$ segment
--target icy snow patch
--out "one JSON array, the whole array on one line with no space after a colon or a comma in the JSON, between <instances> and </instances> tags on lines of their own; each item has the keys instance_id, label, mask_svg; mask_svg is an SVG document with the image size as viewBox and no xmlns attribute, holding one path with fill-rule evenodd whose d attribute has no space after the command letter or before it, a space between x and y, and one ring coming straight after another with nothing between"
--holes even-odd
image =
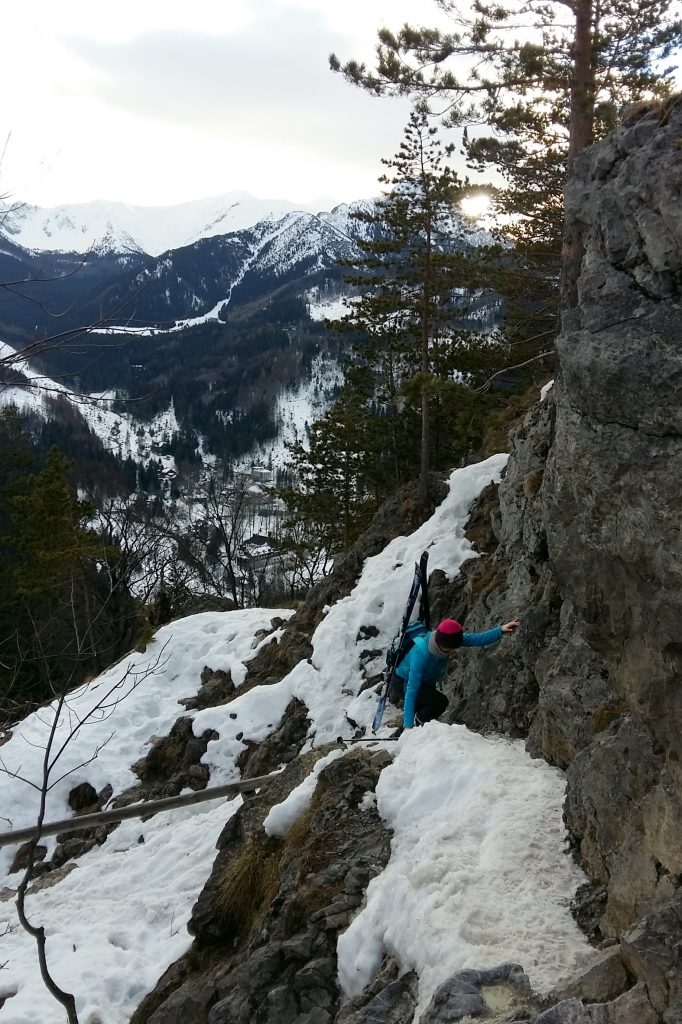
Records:
<instances>
[{"instance_id":1,"label":"icy snow patch","mask_svg":"<svg viewBox=\"0 0 682 1024\"><path fill-rule=\"evenodd\" d=\"M345 747L331 752L318 760L309 775L289 794L285 800L273 806L263 822L263 826L267 834L273 836L284 837L301 814L305 812L309 806L315 791L318 776L324 767L346 753Z\"/></svg>"},{"instance_id":2,"label":"icy snow patch","mask_svg":"<svg viewBox=\"0 0 682 1024\"><path fill-rule=\"evenodd\" d=\"M394 762L382 772L377 788L378 811L393 831L390 860L384 871L369 883L365 905L338 941L340 983L347 998L357 994L373 979L385 952L396 957L403 969L415 969L421 977L417 1021L439 985L455 972L467 968L488 968L507 961L521 962L535 990L545 992L596 955L570 913L569 903L585 877L566 852L562 812L565 783L563 772L529 756L521 741L479 736L462 726L434 723L402 733Z\"/></svg>"}]
</instances>

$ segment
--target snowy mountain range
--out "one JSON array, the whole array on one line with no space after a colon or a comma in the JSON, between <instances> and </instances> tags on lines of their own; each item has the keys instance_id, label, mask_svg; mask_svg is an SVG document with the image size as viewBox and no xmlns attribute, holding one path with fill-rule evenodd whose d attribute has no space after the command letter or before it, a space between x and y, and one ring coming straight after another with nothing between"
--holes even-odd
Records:
<instances>
[{"instance_id":1,"label":"snowy mountain range","mask_svg":"<svg viewBox=\"0 0 682 1024\"><path fill-rule=\"evenodd\" d=\"M109 254L139 253L154 256L190 245L202 239L239 232L259 224L274 224L292 214L310 214L342 235L354 237L361 229L349 220L349 211L367 203L342 204L327 212L285 200L259 199L243 191L233 191L220 196L169 206L137 206L108 200L43 208L23 202L0 203L0 236L34 252L61 252Z\"/></svg>"},{"instance_id":2,"label":"snowy mountain range","mask_svg":"<svg viewBox=\"0 0 682 1024\"><path fill-rule=\"evenodd\" d=\"M39 370L69 388L88 394L104 392L135 401L139 418L149 423L174 407L179 429L206 441L205 449L233 458L270 443L283 426L277 419L283 393L294 393L311 382L311 368L319 353L340 356L339 344L320 321L344 291L341 262L359 255L357 242L375 228L352 215L373 208L372 200L340 205L328 212L314 213L285 202L258 200L242 192L233 194L170 208L143 208L114 203L89 203L46 210L24 205L0 208L0 282L15 282L0 302L0 340L19 350L38 339L57 336L70 342L47 346ZM461 244L476 244L478 234L461 223Z\"/></svg>"},{"instance_id":3,"label":"snowy mountain range","mask_svg":"<svg viewBox=\"0 0 682 1024\"><path fill-rule=\"evenodd\" d=\"M296 209L292 204L256 200L241 194L170 208L135 208L117 204L95 203L49 210L32 207L7 208L0 216L0 281L22 282L19 291L6 295L0 311L0 325L33 337L39 329L54 331L54 319L59 316L61 328L74 328L90 323L131 328L185 326L206 318L216 320L229 303L249 302L295 282L294 293L300 295L309 287L323 283L326 275L340 279L338 261L357 255L355 239L367 234L367 226L353 220L352 212L372 206L365 201L317 214Z\"/></svg>"},{"instance_id":4,"label":"snowy mountain range","mask_svg":"<svg viewBox=\"0 0 682 1024\"><path fill-rule=\"evenodd\" d=\"M259 199L246 192L234 191L220 196L169 206L136 206L117 202L101 201L44 208L20 202L0 204L0 232L21 246L36 251L56 251L82 253L137 252L155 255L191 244L203 238L232 233L265 221L275 221L290 213L309 209L287 201Z\"/></svg>"}]
</instances>

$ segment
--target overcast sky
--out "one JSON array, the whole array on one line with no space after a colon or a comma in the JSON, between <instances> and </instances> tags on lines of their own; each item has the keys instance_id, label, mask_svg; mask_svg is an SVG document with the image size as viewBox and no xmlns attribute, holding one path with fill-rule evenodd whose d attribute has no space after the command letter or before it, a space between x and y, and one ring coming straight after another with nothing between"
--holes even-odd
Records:
<instances>
[{"instance_id":1,"label":"overcast sky","mask_svg":"<svg viewBox=\"0 0 682 1024\"><path fill-rule=\"evenodd\" d=\"M121 200L132 204L165 205L241 189L260 197L326 205L376 194L381 158L396 152L409 111L408 101L371 98L328 71L328 53L334 50L340 58L371 57L380 24L397 28L405 21L435 25L438 12L433 0L117 0L112 4L89 0L33 0L24 4L12 3L3 14L3 56L0 65L0 139L5 150L0 171L0 192L44 206L98 199Z\"/></svg>"}]
</instances>

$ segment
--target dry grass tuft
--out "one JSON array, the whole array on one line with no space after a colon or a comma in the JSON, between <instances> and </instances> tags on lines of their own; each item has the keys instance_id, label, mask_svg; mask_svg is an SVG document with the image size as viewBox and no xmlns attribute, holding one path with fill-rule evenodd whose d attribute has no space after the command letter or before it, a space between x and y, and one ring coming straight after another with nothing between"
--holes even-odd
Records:
<instances>
[{"instance_id":1,"label":"dry grass tuft","mask_svg":"<svg viewBox=\"0 0 682 1024\"><path fill-rule=\"evenodd\" d=\"M277 894L282 872L282 861L277 851L273 849L271 841L257 842L252 840L246 844L237 856L230 861L222 877L219 888L219 908L223 917L228 920L239 933L244 934L250 930L254 923L268 908Z\"/></svg>"}]
</instances>

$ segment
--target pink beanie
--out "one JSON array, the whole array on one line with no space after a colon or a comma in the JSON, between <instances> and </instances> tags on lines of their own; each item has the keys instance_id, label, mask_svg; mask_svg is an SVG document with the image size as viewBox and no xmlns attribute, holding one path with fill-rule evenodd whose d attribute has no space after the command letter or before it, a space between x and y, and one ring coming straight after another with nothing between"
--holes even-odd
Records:
<instances>
[{"instance_id":1,"label":"pink beanie","mask_svg":"<svg viewBox=\"0 0 682 1024\"><path fill-rule=\"evenodd\" d=\"M452 619L445 619L439 623L435 633L436 642L441 649L454 649L461 646L463 637L463 628L460 623Z\"/></svg>"}]
</instances>

